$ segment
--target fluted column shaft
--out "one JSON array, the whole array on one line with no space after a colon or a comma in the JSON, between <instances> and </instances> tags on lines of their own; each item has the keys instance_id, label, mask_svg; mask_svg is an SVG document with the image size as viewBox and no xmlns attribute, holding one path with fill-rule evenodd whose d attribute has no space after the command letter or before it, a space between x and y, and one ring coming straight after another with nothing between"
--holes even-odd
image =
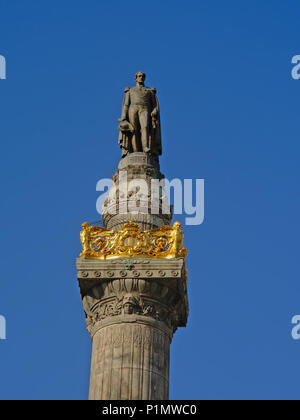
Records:
<instances>
[{"instance_id":1,"label":"fluted column shaft","mask_svg":"<svg viewBox=\"0 0 300 420\"><path fill-rule=\"evenodd\" d=\"M114 324L98 329L93 338L93 342L89 400L164 400L169 398L169 372L170 334L149 324L142 324L138 322L131 323L124 320L121 324Z\"/></svg>"}]
</instances>

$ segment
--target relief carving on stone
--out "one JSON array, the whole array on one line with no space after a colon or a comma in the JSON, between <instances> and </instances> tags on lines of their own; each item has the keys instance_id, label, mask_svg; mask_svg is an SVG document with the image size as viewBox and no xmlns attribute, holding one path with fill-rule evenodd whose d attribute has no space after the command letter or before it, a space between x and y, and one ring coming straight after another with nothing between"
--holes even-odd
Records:
<instances>
[{"instance_id":1,"label":"relief carving on stone","mask_svg":"<svg viewBox=\"0 0 300 420\"><path fill-rule=\"evenodd\" d=\"M89 330L94 326L96 322L103 320L107 318L112 317L119 315L130 315L135 314L137 315L148 316L156 320L164 322L167 326L171 328L174 322L174 317L171 310L162 307L158 303L156 304L150 303L142 300L142 299L130 294L126 294L121 300L115 299L113 302L100 304L99 305L94 313L87 315L86 322L88 330Z\"/></svg>"},{"instance_id":2,"label":"relief carving on stone","mask_svg":"<svg viewBox=\"0 0 300 420\"><path fill-rule=\"evenodd\" d=\"M139 315L147 317L163 322L171 329L175 326L176 318L176 298L174 301L174 292L167 287L152 281L151 283L143 279L119 279L96 286L83 298L83 304L86 315L87 330L91 331L92 327L98 322L109 318L121 315ZM168 295L172 294L172 299Z\"/></svg>"}]
</instances>

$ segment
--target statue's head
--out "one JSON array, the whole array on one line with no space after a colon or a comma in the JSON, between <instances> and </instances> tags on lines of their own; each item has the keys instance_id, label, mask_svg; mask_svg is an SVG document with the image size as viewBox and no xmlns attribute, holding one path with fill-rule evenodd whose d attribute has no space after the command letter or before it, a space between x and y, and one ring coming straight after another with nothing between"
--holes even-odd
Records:
<instances>
[{"instance_id":1,"label":"statue's head","mask_svg":"<svg viewBox=\"0 0 300 420\"><path fill-rule=\"evenodd\" d=\"M130 294L126 294L123 299L123 303L124 313L127 314L131 314L135 312L138 307L138 302L136 298Z\"/></svg>"},{"instance_id":2,"label":"statue's head","mask_svg":"<svg viewBox=\"0 0 300 420\"><path fill-rule=\"evenodd\" d=\"M84 230L88 230L89 226L90 226L89 223L85 222L82 224L82 229Z\"/></svg>"},{"instance_id":3,"label":"statue's head","mask_svg":"<svg viewBox=\"0 0 300 420\"><path fill-rule=\"evenodd\" d=\"M140 71L139 73L138 71L135 75L135 79L138 83L142 83L144 82L146 78L146 74Z\"/></svg>"}]
</instances>

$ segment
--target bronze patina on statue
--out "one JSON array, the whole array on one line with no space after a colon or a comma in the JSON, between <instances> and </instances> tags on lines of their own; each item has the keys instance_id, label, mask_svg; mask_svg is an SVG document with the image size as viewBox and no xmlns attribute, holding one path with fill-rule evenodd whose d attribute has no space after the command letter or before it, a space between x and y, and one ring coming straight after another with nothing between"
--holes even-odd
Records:
<instances>
[{"instance_id":1,"label":"bronze patina on statue","mask_svg":"<svg viewBox=\"0 0 300 420\"><path fill-rule=\"evenodd\" d=\"M123 102L121 118L119 120L119 142L122 152L123 157L130 153L139 152L149 153L157 156L162 154L161 139L160 114L158 101L155 88L149 88L144 85L146 75L142 71L135 74L136 86L129 88L125 88L125 94Z\"/></svg>"}]
</instances>

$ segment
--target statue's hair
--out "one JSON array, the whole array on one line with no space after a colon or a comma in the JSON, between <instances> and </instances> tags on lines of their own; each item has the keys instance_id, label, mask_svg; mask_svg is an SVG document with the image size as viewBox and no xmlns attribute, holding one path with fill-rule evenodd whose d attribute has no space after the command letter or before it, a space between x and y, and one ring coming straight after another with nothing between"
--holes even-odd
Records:
<instances>
[{"instance_id":1,"label":"statue's hair","mask_svg":"<svg viewBox=\"0 0 300 420\"><path fill-rule=\"evenodd\" d=\"M135 75L135 81L136 79L138 74L141 73L143 74L145 80L146 78L146 74L144 72L140 71L138 71Z\"/></svg>"}]
</instances>

